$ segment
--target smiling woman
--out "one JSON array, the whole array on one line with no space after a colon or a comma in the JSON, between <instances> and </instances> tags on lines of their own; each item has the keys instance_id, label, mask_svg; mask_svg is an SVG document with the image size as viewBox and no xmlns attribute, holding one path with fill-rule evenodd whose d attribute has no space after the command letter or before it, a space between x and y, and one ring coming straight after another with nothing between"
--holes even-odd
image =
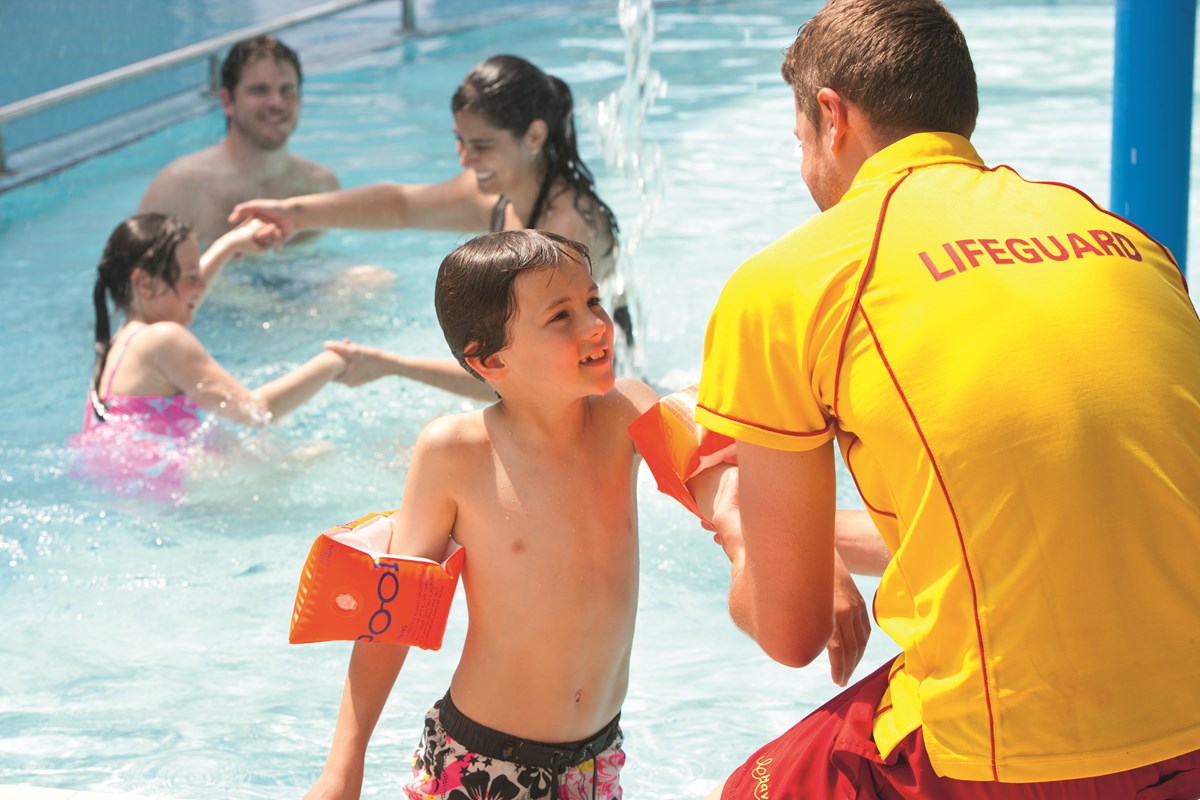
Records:
<instances>
[{"instance_id":1,"label":"smiling woman","mask_svg":"<svg viewBox=\"0 0 1200 800\"><path fill-rule=\"evenodd\" d=\"M597 281L611 283L616 268L617 224L611 209L598 197L592 175L577 150L572 93L566 83L519 57L498 54L473 67L457 90L451 102L462 174L438 184L375 183L340 191L276 200L261 199L237 204L229 220L256 217L276 224L288 235L306 228L411 228L473 232L537 228L583 243L594 256ZM632 329L623 297L612 297L613 313L631 342Z\"/></svg>"}]
</instances>

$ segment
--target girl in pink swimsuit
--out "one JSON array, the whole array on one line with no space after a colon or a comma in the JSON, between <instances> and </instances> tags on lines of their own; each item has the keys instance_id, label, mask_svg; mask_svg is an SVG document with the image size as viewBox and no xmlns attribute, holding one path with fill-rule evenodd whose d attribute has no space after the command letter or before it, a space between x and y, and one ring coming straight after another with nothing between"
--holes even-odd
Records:
<instances>
[{"instance_id":1,"label":"girl in pink swimsuit","mask_svg":"<svg viewBox=\"0 0 1200 800\"><path fill-rule=\"evenodd\" d=\"M197 452L219 445L216 426L205 414L214 413L244 424L266 424L301 405L329 381L343 377L348 360L326 349L290 373L251 391L218 364L187 328L209 285L229 259L248 252L262 252L281 241L281 233L274 225L253 221L224 234L201 256L195 235L177 220L159 213L134 215L118 225L108 240L99 265L94 293L96 361L81 433L71 440L76 451L75 472L108 491L178 501L183 497L187 461ZM109 295L126 320L111 337L107 299Z\"/></svg>"}]
</instances>

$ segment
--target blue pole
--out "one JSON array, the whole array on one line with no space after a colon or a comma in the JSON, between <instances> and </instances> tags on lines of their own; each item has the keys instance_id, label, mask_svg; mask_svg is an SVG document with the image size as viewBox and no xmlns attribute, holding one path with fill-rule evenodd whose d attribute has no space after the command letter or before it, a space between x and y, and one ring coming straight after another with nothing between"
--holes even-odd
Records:
<instances>
[{"instance_id":1,"label":"blue pole","mask_svg":"<svg viewBox=\"0 0 1200 800\"><path fill-rule=\"evenodd\" d=\"M1116 0L1115 64L1114 69L1111 209L1143 228L1172 251L1182 271L1186 269L1194 56L1197 0Z\"/></svg>"}]
</instances>

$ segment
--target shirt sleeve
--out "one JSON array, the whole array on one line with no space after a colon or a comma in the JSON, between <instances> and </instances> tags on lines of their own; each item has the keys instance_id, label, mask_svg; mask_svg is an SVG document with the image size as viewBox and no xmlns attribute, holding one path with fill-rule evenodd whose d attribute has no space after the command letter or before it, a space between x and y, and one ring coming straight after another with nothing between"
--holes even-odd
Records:
<instances>
[{"instance_id":1,"label":"shirt sleeve","mask_svg":"<svg viewBox=\"0 0 1200 800\"><path fill-rule=\"evenodd\" d=\"M744 263L728 281L711 316L707 329L696 419L704 427L742 441L781 450L798 451L816 448L834 437L829 401L818 396L836 367L830 360L828 315L821 312L823 292L819 286L806 286L814 272L793 259L785 238Z\"/></svg>"}]
</instances>

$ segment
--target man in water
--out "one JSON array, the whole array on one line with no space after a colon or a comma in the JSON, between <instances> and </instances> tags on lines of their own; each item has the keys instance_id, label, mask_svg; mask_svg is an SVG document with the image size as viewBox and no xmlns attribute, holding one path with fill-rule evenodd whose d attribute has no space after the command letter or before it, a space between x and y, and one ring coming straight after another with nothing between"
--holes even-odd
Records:
<instances>
[{"instance_id":1,"label":"man in water","mask_svg":"<svg viewBox=\"0 0 1200 800\"><path fill-rule=\"evenodd\" d=\"M222 65L220 99L227 121L227 136L221 141L204 149L180 157L161 170L148 187L138 207L138 213L155 211L175 216L192 227L204 247L233 227L226 219L236 203L256 198L280 198L338 189L339 183L332 170L288 152L287 142L298 122L302 79L300 63L295 51L268 34L236 43Z\"/></svg>"}]
</instances>

